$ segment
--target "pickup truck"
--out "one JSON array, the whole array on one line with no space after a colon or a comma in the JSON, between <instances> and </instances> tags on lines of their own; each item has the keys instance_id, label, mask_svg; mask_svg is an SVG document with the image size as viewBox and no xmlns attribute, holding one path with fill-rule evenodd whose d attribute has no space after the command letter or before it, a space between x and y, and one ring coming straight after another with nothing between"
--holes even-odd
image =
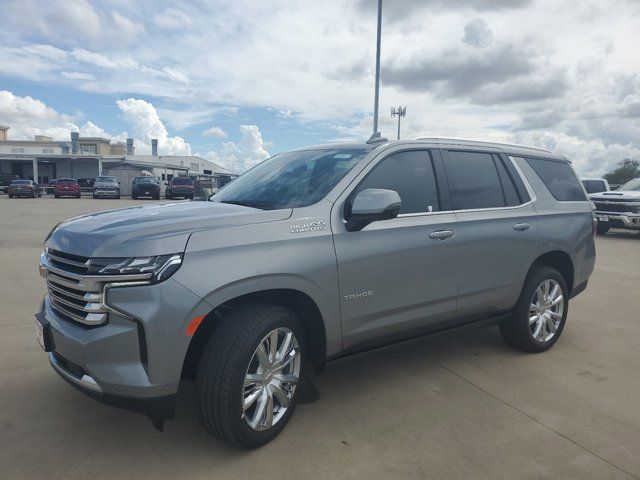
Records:
<instances>
[{"instance_id":1,"label":"pickup truck","mask_svg":"<svg viewBox=\"0 0 640 480\"><path fill-rule=\"evenodd\" d=\"M640 177L627 182L617 190L613 191L607 191L595 194L589 196L596 208L597 228L597 234L606 234L610 228L620 228L630 230L640 231Z\"/></svg>"}]
</instances>

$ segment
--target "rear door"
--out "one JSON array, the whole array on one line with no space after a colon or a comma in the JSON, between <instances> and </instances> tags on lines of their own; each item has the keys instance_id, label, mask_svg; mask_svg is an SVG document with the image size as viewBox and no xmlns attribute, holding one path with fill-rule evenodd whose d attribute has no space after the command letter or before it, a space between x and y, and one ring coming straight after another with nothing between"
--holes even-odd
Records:
<instances>
[{"instance_id":1,"label":"rear door","mask_svg":"<svg viewBox=\"0 0 640 480\"><path fill-rule=\"evenodd\" d=\"M344 347L388 341L446 322L456 316L457 280L456 224L455 216L448 207L447 191L439 189L437 179L443 177L441 158L437 152L422 149L393 151L380 160L367 167L356 181L355 186L344 192L335 204L332 213L332 227L337 258ZM402 207L397 218L372 223L360 231L350 232L345 229L344 206L357 192L367 188L382 188L397 191L402 199Z\"/></svg>"},{"instance_id":2,"label":"rear door","mask_svg":"<svg viewBox=\"0 0 640 480\"><path fill-rule=\"evenodd\" d=\"M512 307L517 300L536 247L538 226L537 215L530 196L516 167L508 157L492 151L470 151L449 149L443 151L444 163L450 189L451 200L457 221L457 247L460 268L458 309L461 316L481 316L500 312Z\"/></svg>"}]
</instances>

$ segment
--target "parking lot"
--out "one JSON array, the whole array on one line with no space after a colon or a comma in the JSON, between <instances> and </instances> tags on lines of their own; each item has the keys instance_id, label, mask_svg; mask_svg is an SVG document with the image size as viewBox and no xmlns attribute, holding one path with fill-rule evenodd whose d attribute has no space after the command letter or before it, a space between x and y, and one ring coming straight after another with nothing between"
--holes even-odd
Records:
<instances>
[{"instance_id":1,"label":"parking lot","mask_svg":"<svg viewBox=\"0 0 640 480\"><path fill-rule=\"evenodd\" d=\"M503 343L496 328L415 340L330 363L325 373L312 380L318 392L310 391L286 430L272 443L256 451L237 451L208 436L198 419L193 384L183 383L176 419L166 423L164 433L157 432L146 417L99 404L77 392L53 372L35 338L33 316L45 291L37 269L43 238L56 223L72 216L105 209L156 202L143 200L12 199L0 194L0 247L2 261L0 292L0 479L138 478L171 479L320 478L445 478L449 479L542 478L610 479L640 478L640 234L615 231L597 240L598 260L587 291L572 301L567 325L558 344L547 353L536 355L518 353Z\"/></svg>"}]
</instances>

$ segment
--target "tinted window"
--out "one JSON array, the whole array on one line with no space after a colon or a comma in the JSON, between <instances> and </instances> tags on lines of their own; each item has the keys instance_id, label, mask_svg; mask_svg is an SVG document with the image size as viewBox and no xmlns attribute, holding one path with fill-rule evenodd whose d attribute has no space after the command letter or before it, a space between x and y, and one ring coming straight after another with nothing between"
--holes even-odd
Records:
<instances>
[{"instance_id":1,"label":"tinted window","mask_svg":"<svg viewBox=\"0 0 640 480\"><path fill-rule=\"evenodd\" d=\"M584 191L569 164L565 162L534 158L525 158L529 164L545 184L553 196L560 201L582 201L586 200Z\"/></svg>"},{"instance_id":2,"label":"tinted window","mask_svg":"<svg viewBox=\"0 0 640 480\"><path fill-rule=\"evenodd\" d=\"M134 183L141 184L151 184L156 182L150 177L137 177L134 179Z\"/></svg>"},{"instance_id":3,"label":"tinted window","mask_svg":"<svg viewBox=\"0 0 640 480\"><path fill-rule=\"evenodd\" d=\"M607 191L604 181L600 180L582 180L582 183L588 193L597 193Z\"/></svg>"},{"instance_id":4,"label":"tinted window","mask_svg":"<svg viewBox=\"0 0 640 480\"><path fill-rule=\"evenodd\" d=\"M97 182L108 183L112 183L116 182L116 181L115 177L105 176L100 176L102 177L98 177L94 180Z\"/></svg>"},{"instance_id":5,"label":"tinted window","mask_svg":"<svg viewBox=\"0 0 640 480\"><path fill-rule=\"evenodd\" d=\"M370 147L364 148L316 149L287 152L271 157L245 173L216 193L210 200L214 201L245 205L263 209L294 208L314 204L323 198L344 176L357 162L369 153Z\"/></svg>"},{"instance_id":6,"label":"tinted window","mask_svg":"<svg viewBox=\"0 0 640 480\"><path fill-rule=\"evenodd\" d=\"M502 186L505 201L507 206L514 206L519 205L522 203L519 198L515 187L513 182L502 161L498 158L494 157L495 164L498 171L499 176Z\"/></svg>"},{"instance_id":7,"label":"tinted window","mask_svg":"<svg viewBox=\"0 0 640 480\"><path fill-rule=\"evenodd\" d=\"M192 185L193 183L193 181L191 179L183 177L177 177L179 178L174 178L172 183L175 185Z\"/></svg>"},{"instance_id":8,"label":"tinted window","mask_svg":"<svg viewBox=\"0 0 640 480\"><path fill-rule=\"evenodd\" d=\"M436 181L429 151L408 151L394 154L384 159L372 170L358 187L356 192L369 188L377 188L394 190L400 195L402 202L400 213L415 213L439 210L439 205Z\"/></svg>"},{"instance_id":9,"label":"tinted window","mask_svg":"<svg viewBox=\"0 0 640 480\"><path fill-rule=\"evenodd\" d=\"M447 173L453 207L456 210L503 207L506 205L499 174L491 154L475 152L449 151L446 156L445 166Z\"/></svg>"},{"instance_id":10,"label":"tinted window","mask_svg":"<svg viewBox=\"0 0 640 480\"><path fill-rule=\"evenodd\" d=\"M13 180L11 183L11 184L16 185L22 185L31 184L31 181L29 180Z\"/></svg>"}]
</instances>

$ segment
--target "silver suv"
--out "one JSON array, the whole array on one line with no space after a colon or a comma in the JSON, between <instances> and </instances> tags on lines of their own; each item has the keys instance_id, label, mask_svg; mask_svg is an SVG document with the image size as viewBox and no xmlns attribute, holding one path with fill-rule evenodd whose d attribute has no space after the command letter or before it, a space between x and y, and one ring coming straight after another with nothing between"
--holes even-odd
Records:
<instances>
[{"instance_id":1,"label":"silver suv","mask_svg":"<svg viewBox=\"0 0 640 480\"><path fill-rule=\"evenodd\" d=\"M48 292L36 317L38 337L55 371L72 385L101 401L146 412L160 430L165 419L172 418L181 378L196 378L198 407L208 432L234 445L251 448L270 442L286 425L296 408L306 368L320 369L326 360L391 342L463 326L497 324L506 342L529 353L547 350L558 340L566 322L569 299L585 289L595 261L593 212L568 160L540 149L457 140L427 139L414 141L322 145L279 154L258 165L204 201L139 206L88 215L62 222L47 236L40 266Z\"/></svg>"}]
</instances>

